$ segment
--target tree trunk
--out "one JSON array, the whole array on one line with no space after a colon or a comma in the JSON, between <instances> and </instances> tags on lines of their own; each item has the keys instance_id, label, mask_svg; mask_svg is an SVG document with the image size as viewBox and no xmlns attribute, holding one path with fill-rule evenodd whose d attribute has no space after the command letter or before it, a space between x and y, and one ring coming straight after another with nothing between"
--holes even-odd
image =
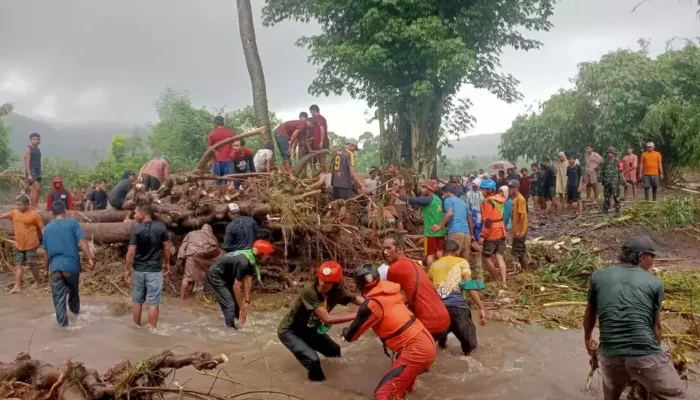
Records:
<instances>
[{"instance_id":1,"label":"tree trunk","mask_svg":"<svg viewBox=\"0 0 700 400\"><path fill-rule=\"evenodd\" d=\"M266 92L266 87L263 69L258 50L250 0L237 0L237 6L240 36L253 92L253 99L257 125L265 127L264 141L269 141L273 146L275 142L273 136L269 118L268 102Z\"/></svg>"},{"instance_id":2,"label":"tree trunk","mask_svg":"<svg viewBox=\"0 0 700 400\"><path fill-rule=\"evenodd\" d=\"M75 219L80 222L108 223L124 221L131 211L124 210L97 210L95 211L68 211L66 214L66 218L70 218ZM52 221L55 218L49 212L41 211L40 214L45 225Z\"/></svg>"},{"instance_id":3,"label":"tree trunk","mask_svg":"<svg viewBox=\"0 0 700 400\"><path fill-rule=\"evenodd\" d=\"M97 244L105 244L126 243L129 239L132 227L136 225L135 221L129 222L97 223L80 223L85 239L89 241L93 241Z\"/></svg>"}]
</instances>

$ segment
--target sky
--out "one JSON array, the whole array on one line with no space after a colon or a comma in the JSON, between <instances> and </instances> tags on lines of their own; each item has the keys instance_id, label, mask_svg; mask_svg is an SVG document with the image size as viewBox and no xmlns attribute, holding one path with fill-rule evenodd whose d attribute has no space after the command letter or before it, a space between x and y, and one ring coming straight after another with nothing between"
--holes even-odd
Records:
<instances>
[{"instance_id":1,"label":"sky","mask_svg":"<svg viewBox=\"0 0 700 400\"><path fill-rule=\"evenodd\" d=\"M166 87L188 92L196 106L237 108L252 104L252 93L240 41L234 0L64 0L60 1L22 0L3 2L0 18L0 103L13 102L17 113L50 121L67 122L88 122L111 121L131 124L157 120L153 103ZM698 7L695 0L648 0L635 11L630 11L642 0L563 0L556 7L551 32L531 32L530 36L543 42L543 48L527 52L504 49L501 71L518 77L524 100L515 104L506 104L486 91L465 86L459 96L471 98L477 123L469 134L504 132L518 114L526 111L529 106L545 100L560 88L569 86L580 62L597 60L606 53L621 48L637 48L639 38L651 39L651 54L663 52L668 41L675 37L700 37L700 21L696 15ZM311 104L318 104L329 123L329 130L345 136L356 137L367 131L378 133L378 127L367 123L368 106L347 96L315 97L308 94L307 88L315 76L317 67L307 62L308 50L294 46L297 38L319 32L318 25L287 22L271 27L263 27L259 18L264 0L251 0L256 20L257 39L266 79L269 105L283 120L295 118Z\"/></svg>"}]
</instances>

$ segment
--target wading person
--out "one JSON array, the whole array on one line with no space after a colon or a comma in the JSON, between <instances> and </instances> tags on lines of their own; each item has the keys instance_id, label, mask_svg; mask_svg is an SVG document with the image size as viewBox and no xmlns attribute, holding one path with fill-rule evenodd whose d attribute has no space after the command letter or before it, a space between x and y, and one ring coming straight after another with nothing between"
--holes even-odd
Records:
<instances>
[{"instance_id":1,"label":"wading person","mask_svg":"<svg viewBox=\"0 0 700 400\"><path fill-rule=\"evenodd\" d=\"M250 249L259 235L257 222L252 217L240 215L240 208L235 202L228 204L228 216L231 221L227 226L225 232L223 244L223 249L227 252L232 252L238 250Z\"/></svg>"},{"instance_id":2,"label":"wading person","mask_svg":"<svg viewBox=\"0 0 700 400\"><path fill-rule=\"evenodd\" d=\"M464 258L459 256L459 245L448 238L445 245L445 256L433 264L430 268L428 275L443 303L446 307L450 316L450 326L449 331L459 340L463 354L468 356L478 346L476 331L469 306L462 292L462 286L468 293L470 298L479 309L479 319L481 326L485 325L487 317L485 309L480 299L478 292L483 286L483 281L471 281L471 271L468 261ZM447 345L447 335L437 340L440 347L444 349Z\"/></svg>"},{"instance_id":3,"label":"wading person","mask_svg":"<svg viewBox=\"0 0 700 400\"><path fill-rule=\"evenodd\" d=\"M352 303L359 305L363 303L363 298L345 291L343 284L343 269L336 261L327 261L320 265L316 272L316 276L314 282L305 285L285 316L280 323L278 329L278 337L282 343L308 371L308 379L312 381L325 381L325 375L322 369L318 353L331 358L341 357L341 348L327 333L332 325L346 323L356 318L356 312L334 315L329 314L338 304L345 305Z\"/></svg>"},{"instance_id":4,"label":"wading person","mask_svg":"<svg viewBox=\"0 0 700 400\"><path fill-rule=\"evenodd\" d=\"M64 183L61 177L55 176L52 180L51 192L46 196L46 210L50 212L53 203L57 201L63 202L67 210L72 210L72 197L69 191L64 188Z\"/></svg>"},{"instance_id":5,"label":"wading person","mask_svg":"<svg viewBox=\"0 0 700 400\"><path fill-rule=\"evenodd\" d=\"M576 162L576 155L573 153L569 153L568 158L569 165L567 168L567 201L570 208L576 205L578 214L578 219L582 217L583 210L581 198L581 194L584 184L584 177L583 170L579 163Z\"/></svg>"},{"instance_id":6,"label":"wading person","mask_svg":"<svg viewBox=\"0 0 700 400\"><path fill-rule=\"evenodd\" d=\"M342 332L343 339L349 342L354 342L371 327L386 348L397 354L395 358L374 392L373 400L391 400L404 398L405 393L415 391L415 383L418 376L428 370L435 358L436 352L435 343L429 332L405 305L399 285L388 281L380 281L377 267L365 265L355 269L354 276L356 284L366 299L361 305L356 318L349 327L345 327Z\"/></svg>"},{"instance_id":7,"label":"wading person","mask_svg":"<svg viewBox=\"0 0 700 400\"><path fill-rule=\"evenodd\" d=\"M603 186L603 190L602 213L608 213L611 201L614 201L615 213L619 214L620 210L619 193L620 179L620 174L617 167L617 155L616 150L612 145L608 149L608 158L603 162L601 176L601 182Z\"/></svg>"},{"instance_id":8,"label":"wading person","mask_svg":"<svg viewBox=\"0 0 700 400\"><path fill-rule=\"evenodd\" d=\"M252 248L244 250L240 250L229 253L222 257L213 265L209 269L206 274L207 284L212 288L224 316L226 326L237 329L236 320L242 325L246 322L248 308L252 301L251 293L253 275L260 279L260 273L256 262L265 262L274 251L274 247L270 242L263 240L258 240L253 243Z\"/></svg>"},{"instance_id":9,"label":"wading person","mask_svg":"<svg viewBox=\"0 0 700 400\"><path fill-rule=\"evenodd\" d=\"M627 154L623 158L623 176L625 181L624 198L627 202L628 198L628 192L630 188L631 190L633 199L636 200L636 186L638 181L637 178L638 158L636 154L634 154L634 149L631 147L627 147Z\"/></svg>"},{"instance_id":10,"label":"wading person","mask_svg":"<svg viewBox=\"0 0 700 400\"><path fill-rule=\"evenodd\" d=\"M587 200L598 200L598 175L600 167L604 160L599 154L593 151L593 147L589 145L585 150L585 158L584 156L585 163L584 180L586 187ZM593 194L593 197L590 195Z\"/></svg>"},{"instance_id":11,"label":"wading person","mask_svg":"<svg viewBox=\"0 0 700 400\"><path fill-rule=\"evenodd\" d=\"M421 196L416 197L410 196L399 195L399 199L406 202L410 205L420 207L423 218L424 252L428 268L435 259L441 258L446 234L446 230L442 228L436 231L432 231L432 227L440 224L444 217L443 206L442 201L436 193L438 186L437 182L433 180L426 180L421 183Z\"/></svg>"},{"instance_id":12,"label":"wading person","mask_svg":"<svg viewBox=\"0 0 700 400\"><path fill-rule=\"evenodd\" d=\"M32 209L37 209L40 195L42 175L41 150L39 148L41 137L38 133L33 133L29 135L30 143L25 149L24 154L24 162L25 178L30 190L30 205Z\"/></svg>"},{"instance_id":13,"label":"wading person","mask_svg":"<svg viewBox=\"0 0 700 400\"><path fill-rule=\"evenodd\" d=\"M398 235L393 235L383 239L383 255L386 262L389 266L387 273L387 280L399 284L406 297L410 309L429 331L437 341L448 333L450 322L449 314L437 293L430 282L429 277L423 269L413 261L406 257L404 252L405 244L403 237Z\"/></svg>"},{"instance_id":14,"label":"wading person","mask_svg":"<svg viewBox=\"0 0 700 400\"><path fill-rule=\"evenodd\" d=\"M155 191L159 189L162 183L169 175L169 168L170 162L167 157L160 157L160 158L152 160L143 165L139 173L139 177L142 181L146 191Z\"/></svg>"},{"instance_id":15,"label":"wading person","mask_svg":"<svg viewBox=\"0 0 700 400\"><path fill-rule=\"evenodd\" d=\"M106 183L103 181L98 181L94 189L88 194L87 198L89 202L88 205L88 210L107 210L108 196L106 192Z\"/></svg>"},{"instance_id":16,"label":"wading person","mask_svg":"<svg viewBox=\"0 0 700 400\"><path fill-rule=\"evenodd\" d=\"M147 299L149 303L148 314L148 324L152 329L157 326L163 281L163 277L169 273L170 249L170 242L167 230L163 223L152 220L152 209L150 205L141 205L136 210L135 219L138 223L132 230L125 263L125 280L132 283L133 320L136 325L141 326L143 304Z\"/></svg>"},{"instance_id":17,"label":"wading person","mask_svg":"<svg viewBox=\"0 0 700 400\"><path fill-rule=\"evenodd\" d=\"M69 322L67 316L66 307L74 314L78 315L80 310L79 281L81 266L79 248L88 257L88 269L94 268L94 259L79 223L74 219L65 218L66 209L63 202L57 201L52 206L52 214L56 218L45 227L43 238L43 247L46 252L44 259L46 269L49 274L49 280L57 321L60 326L68 326Z\"/></svg>"},{"instance_id":18,"label":"wading person","mask_svg":"<svg viewBox=\"0 0 700 400\"><path fill-rule=\"evenodd\" d=\"M506 230L503 216L505 199L496 187L496 183L492 180L486 180L481 183L480 188L484 195L485 199L481 206L483 222L483 226L479 240L479 242L482 246L482 257L484 265L486 266L493 280L498 280L499 276L498 271L500 269L500 277L504 287L506 284L506 265L503 256L505 249Z\"/></svg>"},{"instance_id":19,"label":"wading person","mask_svg":"<svg viewBox=\"0 0 700 400\"><path fill-rule=\"evenodd\" d=\"M231 167L231 163L229 159L232 148L230 143L221 146L215 150L215 158L212 164L211 171L213 175L220 176L228 175L232 173ZM207 141L208 148L224 140L234 137L235 135L234 131L225 126L225 120L223 116L216 116L214 119L214 129L208 134ZM218 180L214 183L221 184L225 184L226 180Z\"/></svg>"},{"instance_id":20,"label":"wading person","mask_svg":"<svg viewBox=\"0 0 700 400\"><path fill-rule=\"evenodd\" d=\"M635 380L642 384L653 398L669 400L686 399L686 389L668 357L661 348L662 330L660 313L664 296L663 282L650 273L649 269L653 267L654 259L660 252L658 245L646 235L628 237L620 253L620 264L599 270L592 275L583 323L585 346L591 356L597 354L603 385L604 400L618 400L630 381ZM592 333L596 325L596 319L599 323L600 346L592 338Z\"/></svg>"},{"instance_id":21,"label":"wading person","mask_svg":"<svg viewBox=\"0 0 700 400\"><path fill-rule=\"evenodd\" d=\"M655 151L655 147L653 141L646 144L647 152L642 153L641 160L639 164L639 177L644 186L645 200L649 202L649 192L651 188L653 201L657 201L657 191L660 186L660 182L664 176L662 160L662 156L659 152Z\"/></svg>"},{"instance_id":22,"label":"wading person","mask_svg":"<svg viewBox=\"0 0 700 400\"><path fill-rule=\"evenodd\" d=\"M184 301L191 286L203 280L208 270L224 253L221 249L210 225L204 224L200 230L196 230L191 232L186 235L178 251L178 262L184 265L184 272L180 290L180 299Z\"/></svg>"},{"instance_id":23,"label":"wading person","mask_svg":"<svg viewBox=\"0 0 700 400\"><path fill-rule=\"evenodd\" d=\"M121 180L114 187L111 191L109 195L109 202L112 207L117 210L122 210L123 205L127 195L131 190L136 177L133 171L128 170L124 172Z\"/></svg>"},{"instance_id":24,"label":"wading person","mask_svg":"<svg viewBox=\"0 0 700 400\"><path fill-rule=\"evenodd\" d=\"M443 194L445 214L442 220L439 224L434 225L430 228L432 232L436 232L448 226L448 231L447 240L453 240L460 246L459 255L465 259L469 258L471 243L471 238L474 232L471 211L466 203L456 195L457 190L454 186L448 185L443 188Z\"/></svg>"},{"instance_id":25,"label":"wading person","mask_svg":"<svg viewBox=\"0 0 700 400\"><path fill-rule=\"evenodd\" d=\"M509 194L512 201L511 233L513 237L512 244L512 253L518 260L523 270L528 270L528 255L526 245L528 226L527 204L525 198L520 192L520 182L516 180L509 181Z\"/></svg>"},{"instance_id":26,"label":"wading person","mask_svg":"<svg viewBox=\"0 0 700 400\"><path fill-rule=\"evenodd\" d=\"M9 294L20 293L24 266L28 266L32 273L34 280L32 288L38 288L41 278L36 261L36 251L40 244L40 236L44 226L42 219L39 213L30 208L30 200L28 196L24 195L19 195L16 200L16 209L0 215L0 219L8 219L13 222L14 242L13 254L14 272L14 285Z\"/></svg>"}]
</instances>

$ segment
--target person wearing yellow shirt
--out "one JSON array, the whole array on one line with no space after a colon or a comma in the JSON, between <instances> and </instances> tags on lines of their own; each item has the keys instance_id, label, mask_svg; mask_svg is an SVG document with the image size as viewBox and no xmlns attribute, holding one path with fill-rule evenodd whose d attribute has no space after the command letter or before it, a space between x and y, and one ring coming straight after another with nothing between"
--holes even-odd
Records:
<instances>
[{"instance_id":1,"label":"person wearing yellow shirt","mask_svg":"<svg viewBox=\"0 0 700 400\"><path fill-rule=\"evenodd\" d=\"M657 201L657 190L660 185L660 181L663 180L664 175L663 171L662 158L661 154L655 150L655 146L653 142L648 142L646 145L647 151L642 154L639 164L639 178L643 183L645 195L645 200L649 201L649 192L651 188L653 197L653 201Z\"/></svg>"},{"instance_id":2,"label":"person wearing yellow shirt","mask_svg":"<svg viewBox=\"0 0 700 400\"><path fill-rule=\"evenodd\" d=\"M528 265L528 255L526 247L526 241L528 225L527 204L525 199L519 191L520 183L516 180L509 181L509 196L513 199L512 204L511 230L513 238L512 247L512 252L518 259L523 269L527 271Z\"/></svg>"}]
</instances>

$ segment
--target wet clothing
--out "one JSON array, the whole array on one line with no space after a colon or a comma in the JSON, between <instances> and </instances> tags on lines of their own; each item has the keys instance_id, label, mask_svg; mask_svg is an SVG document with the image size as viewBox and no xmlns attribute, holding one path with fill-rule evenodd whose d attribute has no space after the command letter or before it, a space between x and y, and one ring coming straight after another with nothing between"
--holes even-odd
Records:
<instances>
[{"instance_id":1,"label":"wet clothing","mask_svg":"<svg viewBox=\"0 0 700 400\"><path fill-rule=\"evenodd\" d=\"M39 233L45 228L40 214L34 210L28 210L23 213L16 209L8 212L8 219L13 222L13 228L15 243L15 249L21 251L35 250L40 245L39 237Z\"/></svg>"},{"instance_id":2,"label":"wet clothing","mask_svg":"<svg viewBox=\"0 0 700 400\"><path fill-rule=\"evenodd\" d=\"M59 325L65 327L69 325L66 309L67 307L75 315L79 314L80 308L79 285L79 272L74 273L61 271L55 271L50 274L49 279L53 303L55 308L56 319Z\"/></svg>"},{"instance_id":3,"label":"wet clothing","mask_svg":"<svg viewBox=\"0 0 700 400\"><path fill-rule=\"evenodd\" d=\"M132 303L137 304L142 304L148 301L151 306L159 306L161 301L163 280L163 276L162 272L154 272L134 271L132 277Z\"/></svg>"},{"instance_id":4,"label":"wet clothing","mask_svg":"<svg viewBox=\"0 0 700 400\"><path fill-rule=\"evenodd\" d=\"M608 357L635 357L660 354L662 350L654 335L654 326L656 313L660 311L664 295L663 285L660 279L638 266L622 264L609 267L595 272L592 277L588 295L588 302L596 311L599 321L600 339L599 354Z\"/></svg>"},{"instance_id":5,"label":"wet clothing","mask_svg":"<svg viewBox=\"0 0 700 400\"><path fill-rule=\"evenodd\" d=\"M421 207L421 211L423 218L423 235L427 237L444 237L447 233L444 227L436 232L431 231L431 225L440 224L444 216L442 200L436 194L431 194L429 195L421 196L417 197L400 195L399 198L411 205Z\"/></svg>"},{"instance_id":6,"label":"wet clothing","mask_svg":"<svg viewBox=\"0 0 700 400\"><path fill-rule=\"evenodd\" d=\"M163 223L155 221L148 221L137 224L131 231L131 235L129 245L136 245L136 251L133 266L133 271L148 272L162 272L163 254L163 244L169 241L167 230Z\"/></svg>"},{"instance_id":7,"label":"wet clothing","mask_svg":"<svg viewBox=\"0 0 700 400\"><path fill-rule=\"evenodd\" d=\"M484 224L482 229L481 236L486 240L497 240L506 237L506 229L504 221L504 209L505 199L499 192L485 199L481 206L481 211Z\"/></svg>"},{"instance_id":8,"label":"wet clothing","mask_svg":"<svg viewBox=\"0 0 700 400\"><path fill-rule=\"evenodd\" d=\"M215 144L224 140L235 136L235 133L230 129L226 127L217 127L208 134L207 143L208 147L215 145ZM215 152L215 162L228 162L231 151L232 144L230 143L218 148ZM220 177L224 174L219 174Z\"/></svg>"},{"instance_id":9,"label":"wet clothing","mask_svg":"<svg viewBox=\"0 0 700 400\"><path fill-rule=\"evenodd\" d=\"M506 248L506 241L504 236L503 238L490 240L484 240L483 244L482 253L483 257L489 257L497 254L499 255L503 255Z\"/></svg>"},{"instance_id":10,"label":"wet clothing","mask_svg":"<svg viewBox=\"0 0 700 400\"><path fill-rule=\"evenodd\" d=\"M387 273L387 280L399 284L406 296L410 308L432 335L442 335L449 329L449 315L445 307L430 281L425 271L413 261L405 257L401 257L391 265Z\"/></svg>"},{"instance_id":11,"label":"wet clothing","mask_svg":"<svg viewBox=\"0 0 700 400\"><path fill-rule=\"evenodd\" d=\"M125 201L127 195L131 190L132 186L132 182L128 179L122 179L111 191L109 197L109 202L112 207L118 210L122 210L124 201Z\"/></svg>"},{"instance_id":12,"label":"wet clothing","mask_svg":"<svg viewBox=\"0 0 700 400\"><path fill-rule=\"evenodd\" d=\"M426 371L435 359L435 344L427 330L405 305L401 293L401 287L397 284L386 281L381 281L365 295L366 300L360 307L356 318L349 327L343 329L343 338L350 343L356 340L364 333L371 328L387 348L395 352L398 356L380 382L374 393L374 399L386 400L403 398L406 391L414 385L418 375Z\"/></svg>"},{"instance_id":13,"label":"wet clothing","mask_svg":"<svg viewBox=\"0 0 700 400\"><path fill-rule=\"evenodd\" d=\"M81 266L79 254L79 242L84 239L84 235L79 223L74 219L69 219L63 218L54 220L45 227L43 235L43 247L49 260L49 273L60 271L77 274L81 272Z\"/></svg>"},{"instance_id":14,"label":"wet clothing","mask_svg":"<svg viewBox=\"0 0 700 400\"><path fill-rule=\"evenodd\" d=\"M91 201L93 205L93 210L107 210L108 197L106 192L98 190L93 190L88 194L87 199Z\"/></svg>"},{"instance_id":15,"label":"wet clothing","mask_svg":"<svg viewBox=\"0 0 700 400\"><path fill-rule=\"evenodd\" d=\"M343 148L343 150L336 153L333 159L331 185L335 188L352 189L353 179L352 181L351 168L355 168L355 153Z\"/></svg>"},{"instance_id":16,"label":"wet clothing","mask_svg":"<svg viewBox=\"0 0 700 400\"><path fill-rule=\"evenodd\" d=\"M231 160L233 168L233 173L251 173L256 171L253 158L253 154L252 150L244 147L240 153L231 152Z\"/></svg>"},{"instance_id":17,"label":"wet clothing","mask_svg":"<svg viewBox=\"0 0 700 400\"><path fill-rule=\"evenodd\" d=\"M446 306L463 307L468 307L467 303L462 295L459 285L460 282L471 279L471 272L469 264L467 260L463 258L454 256L445 256L440 259L433 262L428 272L429 277L438 294Z\"/></svg>"},{"instance_id":18,"label":"wet clothing","mask_svg":"<svg viewBox=\"0 0 700 400\"><path fill-rule=\"evenodd\" d=\"M225 232L223 244L223 249L227 252L231 252L239 250L251 249L254 242L257 238L259 234L256 221L251 216L236 216L227 226Z\"/></svg>"},{"instance_id":19,"label":"wet clothing","mask_svg":"<svg viewBox=\"0 0 700 400\"><path fill-rule=\"evenodd\" d=\"M29 266L37 264L36 260L37 250L36 248L22 251L15 248L13 250L13 265L25 266L25 265Z\"/></svg>"},{"instance_id":20,"label":"wet clothing","mask_svg":"<svg viewBox=\"0 0 700 400\"><path fill-rule=\"evenodd\" d=\"M242 282L244 278L255 275L255 266L246 255L242 254L231 255L227 254L210 267L206 275L206 280L213 291L224 316L226 326L237 329L235 325L235 320L239 318L241 305L237 303L233 289L235 281ZM243 289L241 285L241 296Z\"/></svg>"},{"instance_id":21,"label":"wet clothing","mask_svg":"<svg viewBox=\"0 0 700 400\"><path fill-rule=\"evenodd\" d=\"M50 212L53 202L59 201L63 202L67 210L71 210L73 205L71 194L64 188L64 184L62 178L53 178L59 180L57 188L53 182L51 188L51 192L47 195L46 200L47 206L46 210Z\"/></svg>"},{"instance_id":22,"label":"wet clothing","mask_svg":"<svg viewBox=\"0 0 700 400\"><path fill-rule=\"evenodd\" d=\"M30 168L29 172L32 178L37 182L41 182L42 174L41 151L39 148L32 145L26 147L28 147L30 151Z\"/></svg>"},{"instance_id":23,"label":"wet clothing","mask_svg":"<svg viewBox=\"0 0 700 400\"><path fill-rule=\"evenodd\" d=\"M315 283L309 283L303 287L298 297L291 306L287 315L283 318L278 327L278 336L280 340L294 355L297 359L308 371L308 378L313 381L321 381L325 379L317 352L327 357L341 357L341 347L331 339L329 335L317 331L322 323L315 313L316 309L323 307L329 312L338 304L346 305L352 302L356 296L345 291L340 287L329 292L327 298L317 290Z\"/></svg>"},{"instance_id":24,"label":"wet clothing","mask_svg":"<svg viewBox=\"0 0 700 400\"><path fill-rule=\"evenodd\" d=\"M607 158L603 163L601 171L601 182L603 186L602 212L607 212L610 205L610 199L613 198L616 211L619 211L620 207L620 192L619 187L621 183L620 180L620 175L617 166L617 160Z\"/></svg>"},{"instance_id":25,"label":"wet clothing","mask_svg":"<svg viewBox=\"0 0 700 400\"><path fill-rule=\"evenodd\" d=\"M598 359L599 370L602 377L604 400L618 400L632 379L644 386L651 398L670 400L686 399L686 384L680 378L669 358L665 353L636 357L606 357L599 354Z\"/></svg>"},{"instance_id":26,"label":"wet clothing","mask_svg":"<svg viewBox=\"0 0 700 400\"><path fill-rule=\"evenodd\" d=\"M209 269L224 253L221 249L210 225L206 224L199 230L195 230L186 235L178 251L178 259L184 260L185 269L183 277L183 281L194 282L202 281Z\"/></svg>"}]
</instances>

